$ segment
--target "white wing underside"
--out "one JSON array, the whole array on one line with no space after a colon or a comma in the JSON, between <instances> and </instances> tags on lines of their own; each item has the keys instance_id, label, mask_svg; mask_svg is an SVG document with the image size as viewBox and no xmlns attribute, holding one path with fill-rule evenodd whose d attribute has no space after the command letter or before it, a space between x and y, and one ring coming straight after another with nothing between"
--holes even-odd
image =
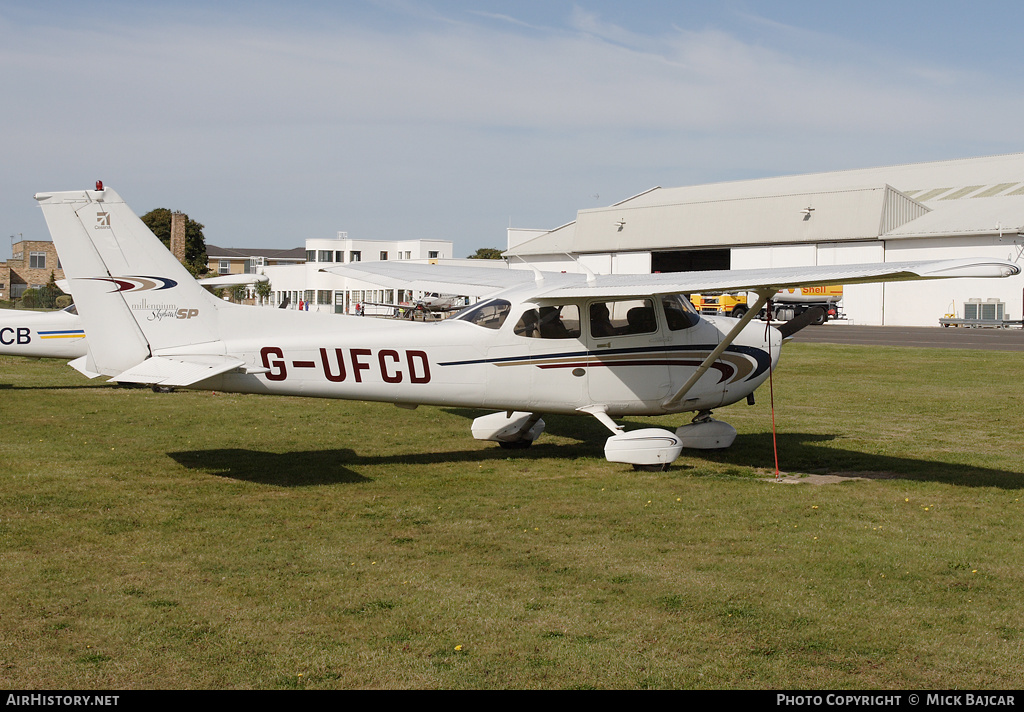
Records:
<instances>
[{"instance_id":1,"label":"white wing underside","mask_svg":"<svg viewBox=\"0 0 1024 712\"><path fill-rule=\"evenodd\" d=\"M657 293L692 293L716 291L772 291L785 288L962 277L1003 277L1020 273L1020 268L1012 262L988 259L960 259L954 260L902 262L870 264L792 267L783 268L647 274L602 275L588 279L586 275L511 269L478 268L447 265L403 264L380 262L329 268L324 270L388 287L435 291L479 297L489 296L498 292L535 283L538 289L529 301L537 301L604 296L615 297L641 296Z\"/></svg>"},{"instance_id":2,"label":"white wing underside","mask_svg":"<svg viewBox=\"0 0 1024 712\"><path fill-rule=\"evenodd\" d=\"M534 282L536 277L532 271L497 267L475 267L382 261L351 264L326 268L321 271L358 279L388 288L417 290L475 297L481 297ZM582 275L559 275L559 277L582 277Z\"/></svg>"}]
</instances>

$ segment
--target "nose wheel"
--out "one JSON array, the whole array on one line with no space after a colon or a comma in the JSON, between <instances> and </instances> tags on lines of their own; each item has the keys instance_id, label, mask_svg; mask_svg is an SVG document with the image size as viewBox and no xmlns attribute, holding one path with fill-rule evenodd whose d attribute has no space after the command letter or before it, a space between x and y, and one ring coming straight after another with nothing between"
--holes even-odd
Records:
<instances>
[{"instance_id":1,"label":"nose wheel","mask_svg":"<svg viewBox=\"0 0 1024 712\"><path fill-rule=\"evenodd\" d=\"M607 460L611 462L619 462L633 465L635 470L652 471L664 471L679 455L683 444L678 436L671 431L659 428L648 428L627 432L613 421L604 405L593 405L577 409L594 416L614 434L606 440L604 452Z\"/></svg>"}]
</instances>

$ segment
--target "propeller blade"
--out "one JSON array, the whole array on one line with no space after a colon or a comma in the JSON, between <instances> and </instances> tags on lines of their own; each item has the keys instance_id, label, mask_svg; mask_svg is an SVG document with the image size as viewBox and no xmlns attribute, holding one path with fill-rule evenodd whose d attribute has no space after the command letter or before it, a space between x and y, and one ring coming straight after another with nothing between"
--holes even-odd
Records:
<instances>
[{"instance_id":1,"label":"propeller blade","mask_svg":"<svg viewBox=\"0 0 1024 712\"><path fill-rule=\"evenodd\" d=\"M800 330L812 323L823 323L825 315L824 309L820 306L816 306L804 312L795 318L788 321L779 327L778 329L784 338L788 338Z\"/></svg>"}]
</instances>

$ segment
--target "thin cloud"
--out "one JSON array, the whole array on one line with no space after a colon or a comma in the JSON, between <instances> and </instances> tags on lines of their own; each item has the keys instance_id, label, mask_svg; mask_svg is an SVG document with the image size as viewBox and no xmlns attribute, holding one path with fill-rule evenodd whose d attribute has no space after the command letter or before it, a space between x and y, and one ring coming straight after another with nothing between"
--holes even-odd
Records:
<instances>
[{"instance_id":1,"label":"thin cloud","mask_svg":"<svg viewBox=\"0 0 1024 712\"><path fill-rule=\"evenodd\" d=\"M5 168L0 208L8 215L26 215L29 194L98 178L143 181L154 195L175 190L175 207L187 207L189 194L208 212L196 219L237 236L210 238L214 242L278 241L281 234L321 236L346 227L363 236L402 237L444 234L494 244L487 230L502 230L511 213L519 224L560 224L598 193L612 201L650 187L965 155L977 150L1004 151L1020 139L1014 117L1021 93L1016 82L978 81L969 71L917 57L878 58L873 48L822 33L734 16L737 25L665 26L646 32L602 19L601 13L579 8L560 18L476 8L456 13L421 3L386 2L378 15L375 4L358 6L367 17L352 18L320 9L315 22L268 23L256 12L234 22L230 14L149 12L35 22L0 13L6 41L0 50ZM238 205L265 191L272 175L275 194L292 209L253 217L238 214Z\"/></svg>"}]
</instances>

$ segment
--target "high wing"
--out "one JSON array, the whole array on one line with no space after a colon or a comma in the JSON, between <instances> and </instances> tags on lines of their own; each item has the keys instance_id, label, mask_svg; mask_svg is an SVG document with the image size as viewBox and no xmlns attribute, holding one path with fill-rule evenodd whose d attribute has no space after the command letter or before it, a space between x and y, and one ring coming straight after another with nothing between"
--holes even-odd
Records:
<instances>
[{"instance_id":1,"label":"high wing","mask_svg":"<svg viewBox=\"0 0 1024 712\"><path fill-rule=\"evenodd\" d=\"M230 274L213 277L198 279L199 284L210 287L220 287L229 286L250 285L268 281L267 275L251 274Z\"/></svg>"},{"instance_id":2,"label":"high wing","mask_svg":"<svg viewBox=\"0 0 1024 712\"><path fill-rule=\"evenodd\" d=\"M691 293L710 291L754 291L768 294L783 288L966 277L1004 277L1019 274L1022 268L1011 262L988 258L884 263L648 274L585 275L512 269L478 268L449 265L403 264L384 262L350 265L324 270L354 277L384 286L436 290L438 285L444 285L444 289L479 297L492 296L502 291L533 284L538 288L528 301L539 302L568 298L645 296L650 294Z\"/></svg>"},{"instance_id":3,"label":"high wing","mask_svg":"<svg viewBox=\"0 0 1024 712\"><path fill-rule=\"evenodd\" d=\"M776 268L746 270L726 270L699 272L600 276L583 284L560 286L537 295L537 299L596 296L635 296L654 293L692 293L706 291L753 291L765 293L791 287L808 287L833 284L851 284L967 277L1004 277L1019 274L1022 268L1008 261L986 259L949 260Z\"/></svg>"},{"instance_id":4,"label":"high wing","mask_svg":"<svg viewBox=\"0 0 1024 712\"><path fill-rule=\"evenodd\" d=\"M534 283L536 279L535 273L529 270L511 269L504 263L498 263L492 267L478 267L386 261L378 262L352 263L342 266L326 268L321 271L359 279L388 288L408 289L431 292L459 294L474 297L485 297L506 290ZM562 282L583 280L583 275L569 275L557 273L546 273Z\"/></svg>"}]
</instances>

